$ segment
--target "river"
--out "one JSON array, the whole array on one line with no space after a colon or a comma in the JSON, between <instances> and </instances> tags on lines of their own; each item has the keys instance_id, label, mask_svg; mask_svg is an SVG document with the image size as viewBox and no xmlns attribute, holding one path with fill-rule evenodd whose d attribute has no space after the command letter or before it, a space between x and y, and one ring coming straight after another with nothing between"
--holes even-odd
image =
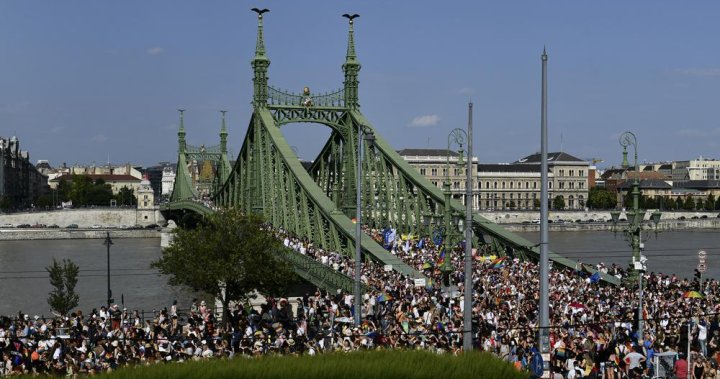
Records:
<instances>
[{"instance_id":1,"label":"river","mask_svg":"<svg viewBox=\"0 0 720 379\"><path fill-rule=\"evenodd\" d=\"M649 271L665 273L673 273L683 277L692 277L698 263L697 252L702 249L707 252L705 277L720 279L720 231L709 229L699 230L667 231L661 232L656 235L652 232L643 232L649 237L644 243L644 255L648 258L647 267ZM580 260L584 263L596 263L603 262L607 264L616 263L626 268L632 258L631 248L621 232L615 233L607 231L558 231L549 233L549 246L551 250L573 260ZM539 232L521 232L517 234L535 243L539 243Z\"/></svg>"},{"instance_id":2,"label":"river","mask_svg":"<svg viewBox=\"0 0 720 379\"><path fill-rule=\"evenodd\" d=\"M78 264L80 270L76 291L79 295L80 301L79 308L88 311L106 304L107 300L107 259L106 248L101 239L75 239L71 240L48 240L0 241L0 315L14 314L21 310L26 313L42 315L50 315L50 310L47 301L48 293L52 290L45 267L51 265L53 258L60 260L67 258ZM161 255L160 238L115 238L110 250L111 276L111 287L114 298L119 304L124 296L125 308L149 311L169 307L176 298L180 308L189 308L194 295L189 291L172 287L167 284L167 277L150 268L150 263Z\"/></svg>"},{"instance_id":3,"label":"river","mask_svg":"<svg viewBox=\"0 0 720 379\"><path fill-rule=\"evenodd\" d=\"M60 260L68 257L80 266L80 272L77 288L80 298L79 309L87 310L106 304L106 248L100 239L62 240L0 241L0 314L12 314L20 310L27 313L42 315L50 313L46 300L51 288L45 267L49 266L54 258ZM116 238L111 248L111 286L115 300L120 303L123 294L127 309L150 310L170 306L176 298L181 308L188 308L193 297L198 297L189 291L167 285L167 277L159 275L156 270L150 268L150 263L161 255L160 238ZM674 273L684 277L691 277L698 262L697 251L702 249L707 252L707 268L706 277L720 278L720 232L712 230L663 231L655 237L651 232L645 244L645 254L648 259L648 269L655 272ZM631 256L630 248L620 232L616 235L607 231L550 232L550 249L572 259L579 259L584 263L613 262L626 266ZM539 240L539 232L517 233L536 244Z\"/></svg>"}]
</instances>

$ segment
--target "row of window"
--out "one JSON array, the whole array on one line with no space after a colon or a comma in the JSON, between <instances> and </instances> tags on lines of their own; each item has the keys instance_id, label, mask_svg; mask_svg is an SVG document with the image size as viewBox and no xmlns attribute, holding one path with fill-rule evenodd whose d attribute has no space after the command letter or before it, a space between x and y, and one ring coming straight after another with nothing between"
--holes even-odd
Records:
<instances>
[{"instance_id":1,"label":"row of window","mask_svg":"<svg viewBox=\"0 0 720 379\"><path fill-rule=\"evenodd\" d=\"M442 177L443 176L447 175L447 169L445 168L440 169L436 168L430 168L430 176L438 176L438 172L441 172ZM459 168L453 168L453 175L457 176L465 174L465 169ZM558 176L565 177L565 169L558 169ZM577 170L578 177L585 177L585 170ZM427 168L419 168L420 174L426 176L427 174ZM571 177L575 177L575 170L568 170L568 174L567 176Z\"/></svg>"},{"instance_id":2,"label":"row of window","mask_svg":"<svg viewBox=\"0 0 720 379\"><path fill-rule=\"evenodd\" d=\"M500 186L500 189L522 189L522 182L517 182L517 186L515 186L515 182L498 182L496 181L492 183L492 189L498 189ZM560 189L566 189L566 182L568 189L585 189L585 182L570 182L560 181L558 184ZM532 184L532 189L538 189L538 182L534 181ZM485 182L485 189L491 189L491 182ZM530 182L524 182L524 189L530 189ZM553 182L548 182L548 188L551 189L553 188Z\"/></svg>"},{"instance_id":3,"label":"row of window","mask_svg":"<svg viewBox=\"0 0 720 379\"><path fill-rule=\"evenodd\" d=\"M564 177L565 175L565 170L563 169L559 169L558 172L559 175L558 176ZM575 170L571 169L572 170L568 170L568 176L572 177L575 176ZM583 170L578 170L578 177L584 177L585 175L585 171Z\"/></svg>"},{"instance_id":4,"label":"row of window","mask_svg":"<svg viewBox=\"0 0 720 379\"><path fill-rule=\"evenodd\" d=\"M466 175L465 169L456 168L454 169L453 170L453 175L456 176L462 175ZM430 176L438 176L438 170L437 168L433 168L429 171L431 172ZM426 176L427 176L427 169L425 168L420 168L420 174ZM446 167L441 169L441 173L442 177L447 175L447 171Z\"/></svg>"}]
</instances>

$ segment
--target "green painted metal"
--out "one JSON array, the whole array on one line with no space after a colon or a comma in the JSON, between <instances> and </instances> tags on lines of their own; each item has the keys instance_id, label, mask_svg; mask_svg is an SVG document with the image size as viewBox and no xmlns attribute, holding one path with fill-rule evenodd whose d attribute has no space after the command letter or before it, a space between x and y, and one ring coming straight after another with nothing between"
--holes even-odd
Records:
<instances>
[{"instance_id":1,"label":"green painted metal","mask_svg":"<svg viewBox=\"0 0 720 379\"><path fill-rule=\"evenodd\" d=\"M353 281L347 276L309 257L296 252L290 249L286 249L286 254L282 257L291 263L296 273L304 279L321 288L334 293L335 290L340 289L348 293L352 292ZM363 291L368 292L369 288L363 284Z\"/></svg>"},{"instance_id":2,"label":"green painted metal","mask_svg":"<svg viewBox=\"0 0 720 379\"><path fill-rule=\"evenodd\" d=\"M176 176L173 191L170 197L170 202L179 202L185 200L196 198L197 194L192 184L192 178L188 170L188 163L186 157L186 149L187 147L185 138L186 134L184 124L184 110L179 110L180 116L180 125L178 133L178 162L176 172Z\"/></svg>"},{"instance_id":3,"label":"green painted metal","mask_svg":"<svg viewBox=\"0 0 720 379\"><path fill-rule=\"evenodd\" d=\"M263 34L262 14L259 14L256 53L251 63L254 75L253 114L240 152L227 178L212 197L216 206L234 207L263 215L273 226L310 242L316 247L353 256L355 243L353 218L356 208L355 193L356 189L357 145L359 131L374 132L375 144L364 144L362 199L363 221L367 227L378 230L388 227L396 228L399 234L423 235L429 233L422 225L422 215L442 215L449 206L451 212L464 213L464 206L455 200L446 201L442 190L431 183L400 157L390 144L381 137L359 110L358 92L358 73L361 67L356 55L352 19L349 27L346 60L342 67L344 72L344 86L342 90L316 94L306 87L298 94L268 86L267 73L270 61L266 55ZM329 139L309 169L305 170L279 129L285 124L307 122L318 123L332 128ZM490 238L493 246L514 248L517 256L538 260L539 250L528 241L476 214L472 216L475 230ZM402 261L365 235L362 240L361 249L365 257L388 265L411 278L424 278L422 274ZM302 276L317 281L319 276L327 277L308 263L294 265ZM577 263L550 252L550 259L559 265L575 268ZM616 283L615 277L604 276L605 281Z\"/></svg>"},{"instance_id":4,"label":"green painted metal","mask_svg":"<svg viewBox=\"0 0 720 379\"><path fill-rule=\"evenodd\" d=\"M188 210L196 213L200 215L205 216L210 214L214 212L213 209L208 207L203 204L196 201L190 200L181 200L167 203L160 206L160 211L164 212L180 210Z\"/></svg>"}]
</instances>

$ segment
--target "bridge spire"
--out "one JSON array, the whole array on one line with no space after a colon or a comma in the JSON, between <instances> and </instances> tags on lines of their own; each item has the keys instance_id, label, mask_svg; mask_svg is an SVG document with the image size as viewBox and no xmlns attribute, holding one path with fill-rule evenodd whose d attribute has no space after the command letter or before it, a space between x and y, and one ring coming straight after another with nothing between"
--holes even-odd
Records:
<instances>
[{"instance_id":1,"label":"bridge spire","mask_svg":"<svg viewBox=\"0 0 720 379\"><path fill-rule=\"evenodd\" d=\"M361 68L361 66L357 59L354 41L354 19L360 16L357 14L343 14L342 16L349 20L348 44L345 63L341 66L345 75L344 88L345 103L347 107L354 109L359 108L358 99L358 74Z\"/></svg>"},{"instance_id":2,"label":"bridge spire","mask_svg":"<svg viewBox=\"0 0 720 379\"><path fill-rule=\"evenodd\" d=\"M221 153L223 154L227 154L227 137L228 135L226 126L225 115L228 112L225 110L220 110L220 111L222 115L222 124L220 132L220 141Z\"/></svg>"},{"instance_id":3,"label":"bridge spire","mask_svg":"<svg viewBox=\"0 0 720 379\"><path fill-rule=\"evenodd\" d=\"M180 114L180 126L178 132L178 134L179 154L184 154L186 150L186 140L185 138L186 134L184 124L184 113L185 109L178 109L178 110Z\"/></svg>"},{"instance_id":4,"label":"bridge spire","mask_svg":"<svg viewBox=\"0 0 720 379\"><path fill-rule=\"evenodd\" d=\"M270 64L270 61L266 55L263 34L263 14L270 11L266 8L261 9L255 8L251 8L258 16L258 28L255 55L251 63L254 72L254 76L253 80L254 84L254 96L253 100L256 107L264 107L267 103L267 70Z\"/></svg>"}]
</instances>

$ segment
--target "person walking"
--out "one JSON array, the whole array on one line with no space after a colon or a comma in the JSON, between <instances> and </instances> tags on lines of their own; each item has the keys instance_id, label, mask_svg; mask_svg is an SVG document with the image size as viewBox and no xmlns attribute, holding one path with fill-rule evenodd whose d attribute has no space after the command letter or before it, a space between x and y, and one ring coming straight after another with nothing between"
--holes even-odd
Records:
<instances>
[{"instance_id":1,"label":"person walking","mask_svg":"<svg viewBox=\"0 0 720 379\"><path fill-rule=\"evenodd\" d=\"M683 353L679 353L679 359L675 362L674 369L674 374L676 379L688 379L687 375L688 373L688 363Z\"/></svg>"}]
</instances>

